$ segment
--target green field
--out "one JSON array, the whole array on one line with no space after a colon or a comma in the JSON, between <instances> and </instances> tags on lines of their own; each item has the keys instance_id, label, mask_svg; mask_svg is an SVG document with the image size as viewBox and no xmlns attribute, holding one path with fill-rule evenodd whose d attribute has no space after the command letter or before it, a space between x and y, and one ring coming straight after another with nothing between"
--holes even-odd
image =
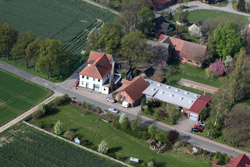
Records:
<instances>
[{"instance_id":1,"label":"green field","mask_svg":"<svg viewBox=\"0 0 250 167\"><path fill-rule=\"evenodd\" d=\"M86 151L47 135L27 126L23 124L16 127L1 135L0 136L0 166L7 167L78 167L82 166L91 167L119 167L120 165L114 162L110 161Z\"/></svg>"},{"instance_id":2,"label":"green field","mask_svg":"<svg viewBox=\"0 0 250 167\"><path fill-rule=\"evenodd\" d=\"M31 121L31 123L38 125L43 124L45 127L52 124L52 125L60 119L63 124L65 130L72 129L75 131L75 135L80 136L81 140L85 140L88 146L92 148L96 149L99 143L104 139L109 145L109 152L114 153L118 156L127 159L130 157L136 157L142 160L147 162L152 159L155 159L158 165L162 167L166 166L171 167L178 167L182 166L189 167L202 167L211 166L211 164L200 159L170 151L162 154L157 154L157 152L149 149L149 144L143 140L141 140L114 129L110 124L100 121L100 117L90 113L83 116L83 113L81 109L72 105L65 105L54 111L47 116L39 120Z\"/></svg>"},{"instance_id":3,"label":"green field","mask_svg":"<svg viewBox=\"0 0 250 167\"><path fill-rule=\"evenodd\" d=\"M188 19L190 23L194 23L199 21L209 19L207 18L223 17L227 17L230 21L230 17L237 17L242 20L244 25L250 24L249 23L249 22L246 16L238 15L226 12L221 11L209 10L197 10L193 11L190 11L189 14Z\"/></svg>"},{"instance_id":4,"label":"green field","mask_svg":"<svg viewBox=\"0 0 250 167\"><path fill-rule=\"evenodd\" d=\"M72 64L67 73L61 76L64 77L56 80L64 79L68 77L80 64L79 63L83 56L80 53L85 47L87 41L87 37L89 33L93 28L97 28L101 26L105 22L114 20L114 15L101 9L84 2L76 0L21 0L0 0L0 22L6 22L12 25L16 29L21 32L26 31L32 31L38 36L44 38L50 38L62 41L63 45L63 49L67 51L71 56ZM43 77L47 80L49 78Z\"/></svg>"},{"instance_id":5,"label":"green field","mask_svg":"<svg viewBox=\"0 0 250 167\"><path fill-rule=\"evenodd\" d=\"M6 72L0 69L0 126L6 123L26 111L40 102L47 97L52 94L52 92L47 90L47 89L22 79L16 76Z\"/></svg>"}]
</instances>

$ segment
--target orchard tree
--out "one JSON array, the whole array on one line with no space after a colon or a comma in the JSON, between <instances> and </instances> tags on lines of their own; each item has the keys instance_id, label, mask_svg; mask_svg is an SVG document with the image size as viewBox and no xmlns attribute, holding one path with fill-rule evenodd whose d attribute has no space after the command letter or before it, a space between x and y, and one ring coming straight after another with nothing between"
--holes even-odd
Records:
<instances>
[{"instance_id":1,"label":"orchard tree","mask_svg":"<svg viewBox=\"0 0 250 167\"><path fill-rule=\"evenodd\" d=\"M125 123L123 122L127 121L127 116L125 112L124 112L120 115L119 122L120 124Z\"/></svg>"},{"instance_id":2,"label":"orchard tree","mask_svg":"<svg viewBox=\"0 0 250 167\"><path fill-rule=\"evenodd\" d=\"M62 45L60 41L49 39L47 38L41 43L40 48L40 53L36 63L36 69L41 72L49 72L50 79L53 76L54 72L58 72L69 65L70 64L70 60L69 56L66 52L62 50Z\"/></svg>"},{"instance_id":3,"label":"orchard tree","mask_svg":"<svg viewBox=\"0 0 250 167\"><path fill-rule=\"evenodd\" d=\"M153 11L147 7L145 7L138 13L139 21L140 19L138 27L140 31L141 31L145 34L152 35L153 30L155 29L155 25L153 21L153 20L155 17L155 15Z\"/></svg>"},{"instance_id":4,"label":"orchard tree","mask_svg":"<svg viewBox=\"0 0 250 167\"><path fill-rule=\"evenodd\" d=\"M2 54L6 55L7 59L11 58L10 57L10 53L12 48L16 42L17 41L18 31L17 31L8 24L6 23L2 23L4 24L0 24L0 55Z\"/></svg>"},{"instance_id":5,"label":"orchard tree","mask_svg":"<svg viewBox=\"0 0 250 167\"><path fill-rule=\"evenodd\" d=\"M235 53L239 52L239 51L243 44L243 41L239 34L238 33L235 24L232 24L234 23L229 21L223 26L224 25L219 25L215 30L213 35L214 35L215 50L219 57L221 57L224 61L226 58L226 56L231 56L233 57Z\"/></svg>"},{"instance_id":6,"label":"orchard tree","mask_svg":"<svg viewBox=\"0 0 250 167\"><path fill-rule=\"evenodd\" d=\"M101 154L106 154L108 152L109 146L107 142L103 140L99 145L98 148L98 152L103 153Z\"/></svg>"},{"instance_id":7,"label":"orchard tree","mask_svg":"<svg viewBox=\"0 0 250 167\"><path fill-rule=\"evenodd\" d=\"M210 71L218 76L221 76L227 73L228 71L228 69L227 68L221 60L222 59L216 59L216 60L215 62L210 64L208 70L209 68L209 72Z\"/></svg>"},{"instance_id":8,"label":"orchard tree","mask_svg":"<svg viewBox=\"0 0 250 167\"><path fill-rule=\"evenodd\" d=\"M160 132L155 134L155 139L158 141L160 141L166 144L169 144L168 133L167 131L162 131Z\"/></svg>"},{"instance_id":9,"label":"orchard tree","mask_svg":"<svg viewBox=\"0 0 250 167\"><path fill-rule=\"evenodd\" d=\"M97 41L99 40L101 35L100 34L100 30L96 29L94 30L93 31L89 33L87 40L87 44L86 49L88 52L92 50L96 50L100 49Z\"/></svg>"},{"instance_id":10,"label":"orchard tree","mask_svg":"<svg viewBox=\"0 0 250 167\"><path fill-rule=\"evenodd\" d=\"M57 121L54 127L54 133L58 135L62 134L63 132L63 126L60 120L58 121Z\"/></svg>"}]
</instances>

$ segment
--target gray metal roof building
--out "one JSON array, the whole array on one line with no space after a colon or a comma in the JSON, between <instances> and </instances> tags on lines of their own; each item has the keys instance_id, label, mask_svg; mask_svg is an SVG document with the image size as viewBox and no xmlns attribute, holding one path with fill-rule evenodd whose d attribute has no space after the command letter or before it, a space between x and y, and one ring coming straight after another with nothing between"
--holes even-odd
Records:
<instances>
[{"instance_id":1,"label":"gray metal roof building","mask_svg":"<svg viewBox=\"0 0 250 167\"><path fill-rule=\"evenodd\" d=\"M143 94L147 95L154 98L164 102L170 103L175 105L189 109L200 95L187 91L174 87L164 84L154 81L146 79L149 85L143 92Z\"/></svg>"}]
</instances>

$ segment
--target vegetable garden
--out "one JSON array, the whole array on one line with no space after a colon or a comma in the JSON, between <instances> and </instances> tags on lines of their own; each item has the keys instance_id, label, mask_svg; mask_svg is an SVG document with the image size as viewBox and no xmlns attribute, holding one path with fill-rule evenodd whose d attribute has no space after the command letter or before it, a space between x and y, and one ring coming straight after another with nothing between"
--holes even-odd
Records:
<instances>
[{"instance_id":1,"label":"vegetable garden","mask_svg":"<svg viewBox=\"0 0 250 167\"><path fill-rule=\"evenodd\" d=\"M10 130L4 134L0 136L0 158L1 166L8 167L18 166L33 167L49 167L53 166L64 167L69 166L74 167L78 166L99 167L116 167L121 166L113 162L100 157L86 151L73 146L69 144L54 138L35 130L23 124L21 124Z\"/></svg>"}]
</instances>

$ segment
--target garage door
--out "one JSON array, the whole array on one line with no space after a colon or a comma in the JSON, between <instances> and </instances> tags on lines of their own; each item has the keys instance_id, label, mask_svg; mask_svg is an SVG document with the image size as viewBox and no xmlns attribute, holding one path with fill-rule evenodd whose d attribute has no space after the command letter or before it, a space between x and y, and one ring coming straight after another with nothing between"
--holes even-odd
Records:
<instances>
[{"instance_id":1,"label":"garage door","mask_svg":"<svg viewBox=\"0 0 250 167\"><path fill-rule=\"evenodd\" d=\"M100 85L96 84L94 84L94 91L99 91L100 87Z\"/></svg>"},{"instance_id":2,"label":"garage door","mask_svg":"<svg viewBox=\"0 0 250 167\"><path fill-rule=\"evenodd\" d=\"M190 113L189 115L189 119L194 121L198 121L197 120L198 115L193 113Z\"/></svg>"}]
</instances>

